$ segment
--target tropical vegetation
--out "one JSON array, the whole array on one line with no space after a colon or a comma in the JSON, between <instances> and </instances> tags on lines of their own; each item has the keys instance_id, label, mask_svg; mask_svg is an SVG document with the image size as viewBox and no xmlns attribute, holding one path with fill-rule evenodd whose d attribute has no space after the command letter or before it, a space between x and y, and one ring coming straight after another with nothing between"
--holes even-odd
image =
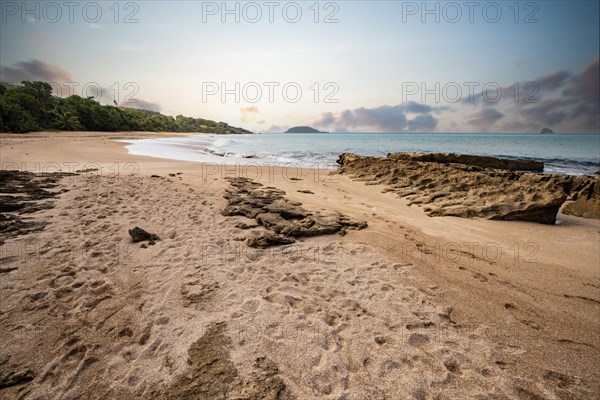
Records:
<instances>
[{"instance_id":1,"label":"tropical vegetation","mask_svg":"<svg viewBox=\"0 0 600 400\"><path fill-rule=\"evenodd\" d=\"M216 122L208 119L187 117L182 115L168 116L154 111L100 104L98 100L92 97L85 98L75 95L64 98L52 95L52 86L46 82L36 81L23 81L21 85L5 85L0 82L0 131L17 133L46 130L87 131L143 131L166 132L203 132L220 134L239 133L253 133L244 129L233 127L223 122Z\"/></svg>"}]
</instances>

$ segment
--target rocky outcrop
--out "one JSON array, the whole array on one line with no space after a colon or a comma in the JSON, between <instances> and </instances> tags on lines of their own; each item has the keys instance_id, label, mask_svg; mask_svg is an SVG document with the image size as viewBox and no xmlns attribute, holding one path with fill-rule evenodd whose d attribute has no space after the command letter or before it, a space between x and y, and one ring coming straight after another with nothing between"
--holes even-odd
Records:
<instances>
[{"instance_id":1,"label":"rocky outcrop","mask_svg":"<svg viewBox=\"0 0 600 400\"><path fill-rule=\"evenodd\" d=\"M480 168L488 168L515 171L528 171L543 172L544 166L542 162L532 160L514 159L505 159L487 156L470 155L447 153L389 153L388 158L392 159L440 163L441 164L460 164L472 166Z\"/></svg>"},{"instance_id":2,"label":"rocky outcrop","mask_svg":"<svg viewBox=\"0 0 600 400\"><path fill-rule=\"evenodd\" d=\"M454 216L470 218L477 217L499 220L517 220L553 224L560 208L577 181L562 175L557 176L526 172L522 171L543 171L543 164L535 161L523 160L507 160L489 157L448 154L432 154L394 153L382 158L362 156L346 153L339 156L340 171L349 175L355 179L374 184L387 185L386 191L393 191L410 202L421 206L429 216Z\"/></svg>"},{"instance_id":3,"label":"rocky outcrop","mask_svg":"<svg viewBox=\"0 0 600 400\"><path fill-rule=\"evenodd\" d=\"M25 384L33 380L35 376L31 366L16 365L10 363L10 356L6 357L0 358L0 379L0 390L14 386Z\"/></svg>"},{"instance_id":4,"label":"rocky outcrop","mask_svg":"<svg viewBox=\"0 0 600 400\"><path fill-rule=\"evenodd\" d=\"M566 203L562 210L563 214L571 215L585 218L596 219L600 219L600 177L584 177L579 176L573 177L570 189L570 196L573 201Z\"/></svg>"},{"instance_id":5,"label":"rocky outcrop","mask_svg":"<svg viewBox=\"0 0 600 400\"><path fill-rule=\"evenodd\" d=\"M540 133L541 134L555 134L555 132L548 128L543 128Z\"/></svg>"},{"instance_id":6,"label":"rocky outcrop","mask_svg":"<svg viewBox=\"0 0 600 400\"><path fill-rule=\"evenodd\" d=\"M272 245L293 243L295 238L337 233L344 234L347 229L361 229L367 226L366 222L353 220L341 214L334 212L326 213L309 211L301 207L301 203L290 201L284 197L285 192L273 187L265 187L261 184L246 178L230 178L231 189L227 189L225 197L229 203L221 213L226 216L242 216L253 219L260 225L269 231L264 231L257 237L251 237L247 240L247 244L252 247L267 247Z\"/></svg>"}]
</instances>

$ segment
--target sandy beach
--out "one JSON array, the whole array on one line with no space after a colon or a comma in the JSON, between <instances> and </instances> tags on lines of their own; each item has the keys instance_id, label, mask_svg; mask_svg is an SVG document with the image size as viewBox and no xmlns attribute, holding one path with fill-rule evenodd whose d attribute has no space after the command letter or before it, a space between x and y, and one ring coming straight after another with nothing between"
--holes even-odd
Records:
<instances>
[{"instance_id":1,"label":"sandy beach","mask_svg":"<svg viewBox=\"0 0 600 400\"><path fill-rule=\"evenodd\" d=\"M0 398L8 399L407 399L595 399L600 392L600 221L559 214L560 224L548 225L527 222L428 216L424 210L384 188L327 170L194 163L130 155L118 139L176 136L172 134L142 133L45 132L18 135L0 134L0 169L43 173L63 171L77 174L63 177L53 191L64 191L51 200L53 206L24 217L47 223L43 230L7 239L0 247ZM314 213L336 213L369 226L336 234L297 238L294 244L251 249L244 240L265 230L246 217L223 215L232 178L245 178L283 192L284 199ZM128 230L136 226L161 237L154 245L133 243Z\"/></svg>"}]
</instances>

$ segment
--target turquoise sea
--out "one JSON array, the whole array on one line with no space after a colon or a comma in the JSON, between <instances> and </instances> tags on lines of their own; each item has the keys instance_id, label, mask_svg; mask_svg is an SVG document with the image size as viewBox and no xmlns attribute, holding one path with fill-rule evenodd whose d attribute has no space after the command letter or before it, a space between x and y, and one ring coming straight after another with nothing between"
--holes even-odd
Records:
<instances>
[{"instance_id":1,"label":"turquoise sea","mask_svg":"<svg viewBox=\"0 0 600 400\"><path fill-rule=\"evenodd\" d=\"M149 139L127 141L127 149L132 154L199 162L214 162L230 164L241 163L269 164L319 168L337 168L335 163L340 153L349 152L365 155L381 156L391 152L437 152L485 155L507 158L533 159L544 162L546 173L564 173L578 175L593 175L600 167L600 134L552 134L548 135L534 134L420 134L395 133L334 133L330 134L267 134L245 135L192 135L188 137Z\"/></svg>"}]
</instances>

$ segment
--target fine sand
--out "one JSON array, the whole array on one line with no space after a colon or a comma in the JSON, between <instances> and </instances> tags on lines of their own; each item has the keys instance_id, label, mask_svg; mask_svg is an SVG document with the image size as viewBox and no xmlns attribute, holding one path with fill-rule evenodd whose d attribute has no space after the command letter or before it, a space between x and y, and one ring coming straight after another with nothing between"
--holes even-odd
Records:
<instances>
[{"instance_id":1,"label":"fine sand","mask_svg":"<svg viewBox=\"0 0 600 400\"><path fill-rule=\"evenodd\" d=\"M558 225L427 216L424 211L385 189L325 171L270 167L209 165L129 155L117 138L159 137L152 133L74 133L0 135L0 168L45 172L87 171L61 179L59 189L68 189L54 201L54 207L26 217L50 222L43 231L7 240L0 250L0 399L146 399L150 398L243 399L596 399L600 390L600 221L560 215ZM337 212L369 224L365 230L348 230L346 234L302 238L292 245L250 249L243 240L262 228L240 229L235 225L252 219L222 216L229 177L245 177L286 192L285 197L310 211ZM132 241L127 230L136 226L158 235L162 239L146 248Z\"/></svg>"}]
</instances>

